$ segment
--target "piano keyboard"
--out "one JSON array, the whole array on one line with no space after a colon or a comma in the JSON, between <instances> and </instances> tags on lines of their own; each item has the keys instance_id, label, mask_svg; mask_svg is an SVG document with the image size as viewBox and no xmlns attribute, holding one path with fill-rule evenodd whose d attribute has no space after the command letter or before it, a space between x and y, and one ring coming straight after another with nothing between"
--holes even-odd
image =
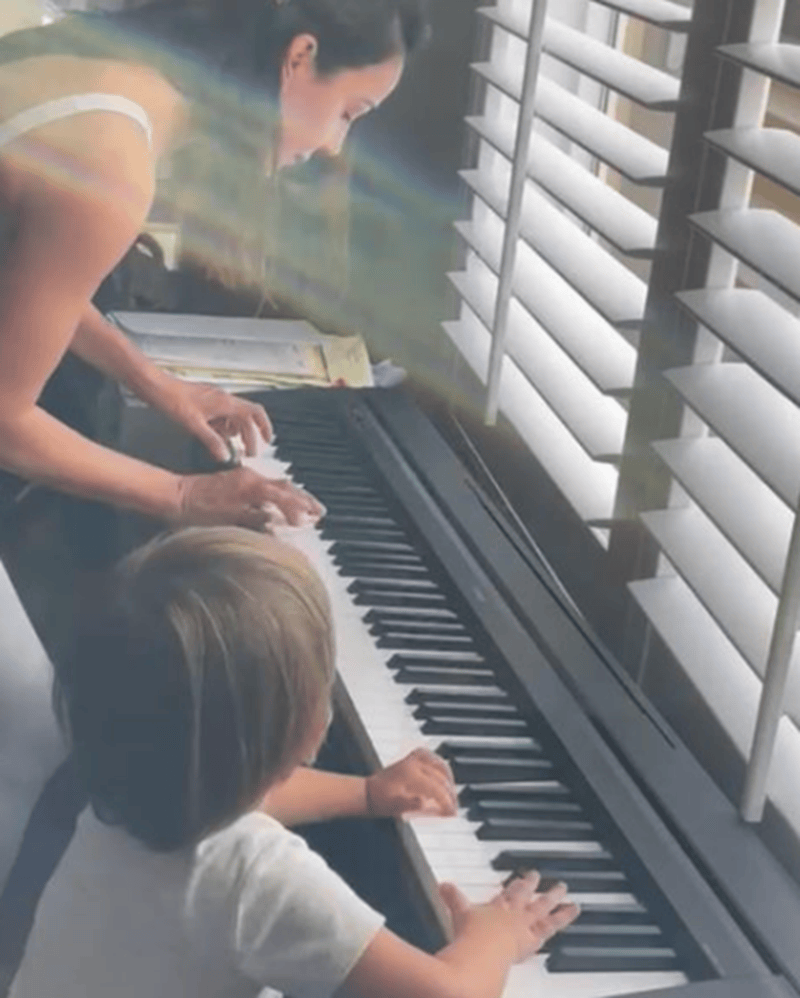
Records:
<instances>
[{"instance_id":1,"label":"piano keyboard","mask_svg":"<svg viewBox=\"0 0 800 998\"><path fill-rule=\"evenodd\" d=\"M460 809L454 818L414 816L403 822L405 837L426 868L420 873L436 909L435 882L452 881L473 901L487 901L513 872L536 867L547 880L564 880L582 911L575 924L551 941L545 952L512 969L503 998L528 998L532 995L596 998L685 984L687 964L629 861L613 846L604 830L607 819L597 801L588 801L543 723L533 712L523 712L509 695L502 665L460 606L452 585L443 579L356 448L336 423L310 413L294 413L283 419L272 409L277 443L262 456L244 461L268 477L286 475L312 492L328 507L321 529L288 529L286 537L308 556L328 586L336 625L337 666L344 690L364 728L378 764L387 765L422 743L443 756L451 765L459 792Z\"/></svg>"}]
</instances>

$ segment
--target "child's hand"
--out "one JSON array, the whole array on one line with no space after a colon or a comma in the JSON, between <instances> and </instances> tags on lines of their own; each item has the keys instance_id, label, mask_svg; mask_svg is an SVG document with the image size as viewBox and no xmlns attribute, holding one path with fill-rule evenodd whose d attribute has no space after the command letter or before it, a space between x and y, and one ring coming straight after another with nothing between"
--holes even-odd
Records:
<instances>
[{"instance_id":1,"label":"child's hand","mask_svg":"<svg viewBox=\"0 0 800 998\"><path fill-rule=\"evenodd\" d=\"M448 816L455 814L457 807L456 793L452 775L448 765L443 759L426 749L418 748L404 758L367 778L366 789L369 815L375 817L398 817L407 812L422 812L433 815Z\"/></svg>"},{"instance_id":2,"label":"child's hand","mask_svg":"<svg viewBox=\"0 0 800 998\"><path fill-rule=\"evenodd\" d=\"M440 894L450 913L455 937L468 932L477 933L478 938L485 933L497 938L505 938L510 946L513 962L520 962L536 953L546 941L575 920L580 912L578 906L572 903L564 903L568 888L561 882L543 893L536 893L541 876L533 870L525 876L514 879L487 904L471 904L455 885L447 883L440 886Z\"/></svg>"}]
</instances>

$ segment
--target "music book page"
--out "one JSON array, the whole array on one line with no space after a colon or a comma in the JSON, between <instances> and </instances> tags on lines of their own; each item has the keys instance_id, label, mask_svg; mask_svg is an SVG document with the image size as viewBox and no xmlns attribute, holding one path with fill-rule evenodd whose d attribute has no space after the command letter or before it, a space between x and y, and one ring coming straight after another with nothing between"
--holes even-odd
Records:
<instances>
[{"instance_id":1,"label":"music book page","mask_svg":"<svg viewBox=\"0 0 800 998\"><path fill-rule=\"evenodd\" d=\"M371 387L373 383L371 366L364 342L360 336L341 337L324 335L305 321L127 312L114 312L109 318L158 365L188 380L212 381L231 390L245 390L252 387L297 387L303 385L326 386Z\"/></svg>"}]
</instances>

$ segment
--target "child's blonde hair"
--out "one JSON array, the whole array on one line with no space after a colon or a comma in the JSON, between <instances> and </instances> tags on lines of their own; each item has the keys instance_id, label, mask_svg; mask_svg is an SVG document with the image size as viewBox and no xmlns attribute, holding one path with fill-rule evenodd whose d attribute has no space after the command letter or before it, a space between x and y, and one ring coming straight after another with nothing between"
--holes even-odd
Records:
<instances>
[{"instance_id":1,"label":"child's blonde hair","mask_svg":"<svg viewBox=\"0 0 800 998\"><path fill-rule=\"evenodd\" d=\"M79 634L59 673L57 700L93 805L101 818L121 825L153 849L172 850L193 842L250 809L273 781L289 771L323 721L329 703L334 664L331 614L326 592L314 569L295 551L268 538L239 528L191 528L158 537L122 561Z\"/></svg>"}]
</instances>

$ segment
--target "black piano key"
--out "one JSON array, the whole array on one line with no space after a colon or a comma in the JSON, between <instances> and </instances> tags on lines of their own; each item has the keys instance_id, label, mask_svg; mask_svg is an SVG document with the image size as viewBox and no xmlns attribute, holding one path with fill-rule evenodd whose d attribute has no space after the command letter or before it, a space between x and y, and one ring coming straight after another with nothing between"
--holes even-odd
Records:
<instances>
[{"instance_id":1,"label":"black piano key","mask_svg":"<svg viewBox=\"0 0 800 998\"><path fill-rule=\"evenodd\" d=\"M337 541L328 548L334 562L341 565L354 566L363 564L386 563L411 566L426 567L422 559L413 551L383 551L375 552L360 546L341 541Z\"/></svg>"},{"instance_id":2,"label":"black piano key","mask_svg":"<svg viewBox=\"0 0 800 998\"><path fill-rule=\"evenodd\" d=\"M449 722L464 725L463 737L469 737L473 726L485 722L490 722L509 732L514 732L518 736L528 736L528 725L524 718L513 711L506 712L501 709L493 710L490 706L484 707L472 706L462 707L443 705L422 705L415 708L413 716L422 720Z\"/></svg>"},{"instance_id":3,"label":"black piano key","mask_svg":"<svg viewBox=\"0 0 800 998\"><path fill-rule=\"evenodd\" d=\"M512 782L523 780L543 780L552 775L554 769L552 760L543 755L536 745L526 748L503 749L499 746L474 748L467 748L446 742L438 747L437 752L449 761L455 782L468 784L483 783Z\"/></svg>"},{"instance_id":4,"label":"black piano key","mask_svg":"<svg viewBox=\"0 0 800 998\"><path fill-rule=\"evenodd\" d=\"M517 713L517 708L512 699L506 693L492 694L481 694L458 692L436 691L416 691L411 693L404 699L407 704L416 704L434 707L446 706L468 710L474 707L479 709L486 708L493 710L505 710L509 712Z\"/></svg>"},{"instance_id":5,"label":"black piano key","mask_svg":"<svg viewBox=\"0 0 800 998\"><path fill-rule=\"evenodd\" d=\"M402 653L397 653L390 658L385 665L391 670L414 669L421 671L430 670L446 673L472 673L483 675L491 675L494 679L494 674L489 664L479 657L469 657L443 653L437 656L433 654L423 655L413 655Z\"/></svg>"},{"instance_id":6,"label":"black piano key","mask_svg":"<svg viewBox=\"0 0 800 998\"><path fill-rule=\"evenodd\" d=\"M383 498L368 479L357 473L351 474L337 467L326 468L315 462L303 462L292 458L289 464L289 473L295 480L312 483L322 492L329 492L333 494L355 491L378 498Z\"/></svg>"},{"instance_id":7,"label":"black piano key","mask_svg":"<svg viewBox=\"0 0 800 998\"><path fill-rule=\"evenodd\" d=\"M333 438L329 438L324 442L316 440L303 440L296 436L292 439L290 447L288 437L284 438L283 434L276 445L276 450L283 449L290 453L292 457L303 458L310 458L323 461L340 460L350 467L357 466L356 456L352 448L345 443L339 443Z\"/></svg>"},{"instance_id":8,"label":"black piano key","mask_svg":"<svg viewBox=\"0 0 800 998\"><path fill-rule=\"evenodd\" d=\"M552 761L546 758L541 746L532 738L529 744L511 746L475 744L468 742L460 742L448 741L444 742L438 747L437 752L448 759L470 760L475 759L503 762L516 763L520 761L545 760L552 766Z\"/></svg>"},{"instance_id":9,"label":"black piano key","mask_svg":"<svg viewBox=\"0 0 800 998\"><path fill-rule=\"evenodd\" d=\"M368 579L392 578L394 572L407 572L399 578L433 578L425 566L416 564L412 561L404 560L405 551L364 551L369 554L369 558L334 558L333 562L339 575L348 575L355 579L361 578Z\"/></svg>"},{"instance_id":10,"label":"black piano key","mask_svg":"<svg viewBox=\"0 0 800 998\"><path fill-rule=\"evenodd\" d=\"M343 483L335 488L328 487L314 476L308 475L294 476L297 482L320 498L327 507L335 502L339 507L351 508L351 505L362 501L377 501L381 499L380 495L373 490L365 486Z\"/></svg>"},{"instance_id":11,"label":"black piano key","mask_svg":"<svg viewBox=\"0 0 800 998\"><path fill-rule=\"evenodd\" d=\"M394 681L400 684L417 687L422 686L439 686L443 685L458 686L494 686L496 681L494 674L490 672L448 670L431 668L402 667L397 669L394 674ZM466 782L465 779L457 782Z\"/></svg>"},{"instance_id":12,"label":"black piano key","mask_svg":"<svg viewBox=\"0 0 800 998\"><path fill-rule=\"evenodd\" d=\"M453 609L444 594L432 592L428 594L403 592L384 592L368 590L357 592L353 598L353 603L358 606L404 608L418 608L422 609L439 607Z\"/></svg>"},{"instance_id":13,"label":"black piano key","mask_svg":"<svg viewBox=\"0 0 800 998\"><path fill-rule=\"evenodd\" d=\"M340 575L353 578L383 580L410 580L431 579L430 573L424 568L411 565L398 564L387 562L382 563L377 560L373 562L356 563L348 561L335 563Z\"/></svg>"},{"instance_id":14,"label":"black piano key","mask_svg":"<svg viewBox=\"0 0 800 998\"><path fill-rule=\"evenodd\" d=\"M385 504L385 497L366 480L359 476L351 477L345 475L339 476L334 473L317 471L314 467L303 467L292 460L289 469L289 473L296 481L307 483L309 487L313 486L327 497L344 501L354 497Z\"/></svg>"},{"instance_id":15,"label":"black piano key","mask_svg":"<svg viewBox=\"0 0 800 998\"><path fill-rule=\"evenodd\" d=\"M291 448L287 450L286 460L291 462L292 467L305 474L313 474L321 480L329 481L334 487L344 482L355 482L362 483L374 490L374 485L359 467L347 462L344 463L336 459L327 461L316 456L304 455Z\"/></svg>"},{"instance_id":16,"label":"black piano key","mask_svg":"<svg viewBox=\"0 0 800 998\"><path fill-rule=\"evenodd\" d=\"M414 718L436 720L442 719L455 720L461 719L472 720L496 720L514 722L521 725L527 733L527 724L518 713L513 705L500 704L480 704L476 703L463 705L442 703L437 701L424 701L416 707L413 713Z\"/></svg>"},{"instance_id":17,"label":"black piano key","mask_svg":"<svg viewBox=\"0 0 800 998\"><path fill-rule=\"evenodd\" d=\"M411 545L403 541L384 541L351 539L349 542L353 547L360 547L366 551L370 551L379 556L385 553L396 553L413 552Z\"/></svg>"},{"instance_id":18,"label":"black piano key","mask_svg":"<svg viewBox=\"0 0 800 998\"><path fill-rule=\"evenodd\" d=\"M582 893L603 894L630 893L630 885L625 877L619 871L577 872L564 871L557 868L552 869L545 867L533 866L525 869L534 869L539 872L542 878L540 889L544 890L556 883L562 882L566 884L571 894Z\"/></svg>"},{"instance_id":19,"label":"black piano key","mask_svg":"<svg viewBox=\"0 0 800 998\"><path fill-rule=\"evenodd\" d=\"M301 408L294 407L290 408L281 407L276 410L270 405L271 419L276 435L282 432L298 432L304 439L315 438L311 430L334 436L338 439L342 438L343 430L338 422L332 422L326 409L324 415L321 411L316 413L309 402ZM280 404L276 399L275 407Z\"/></svg>"},{"instance_id":20,"label":"black piano key","mask_svg":"<svg viewBox=\"0 0 800 998\"><path fill-rule=\"evenodd\" d=\"M456 783L489 783L522 779L544 779L552 770L552 764L549 760L531 761L497 761L467 760L451 762L451 768Z\"/></svg>"},{"instance_id":21,"label":"black piano key","mask_svg":"<svg viewBox=\"0 0 800 998\"><path fill-rule=\"evenodd\" d=\"M457 653L474 650L474 645L471 638L467 637L442 635L438 636L428 635L422 636L395 634L377 636L376 643L377 647L391 650L448 651Z\"/></svg>"},{"instance_id":22,"label":"black piano key","mask_svg":"<svg viewBox=\"0 0 800 998\"><path fill-rule=\"evenodd\" d=\"M564 972L581 973L611 973L669 971L680 970L680 962L674 950L668 947L609 947L569 946L559 945L556 940L553 951L546 962L546 969L552 973Z\"/></svg>"},{"instance_id":23,"label":"black piano key","mask_svg":"<svg viewBox=\"0 0 800 998\"><path fill-rule=\"evenodd\" d=\"M424 721L421 727L422 733L428 735L457 736L494 737L498 738L517 737L526 733L525 725L515 725L489 720L478 720L467 724L465 719L440 719Z\"/></svg>"},{"instance_id":24,"label":"black piano key","mask_svg":"<svg viewBox=\"0 0 800 998\"><path fill-rule=\"evenodd\" d=\"M373 503L366 499L355 501L351 499L345 502L338 499L333 499L327 495L323 496L319 494L318 498L323 501L328 515L337 515L341 513L352 513L357 511L366 515L373 515L380 516L383 511L383 507Z\"/></svg>"},{"instance_id":25,"label":"black piano key","mask_svg":"<svg viewBox=\"0 0 800 998\"><path fill-rule=\"evenodd\" d=\"M511 801L535 801L570 800L574 799L572 792L565 784L552 780L518 788L496 787L478 787L464 786L459 793L459 802L462 806L467 807L474 803L480 803L485 801L501 803Z\"/></svg>"},{"instance_id":26,"label":"black piano key","mask_svg":"<svg viewBox=\"0 0 800 998\"><path fill-rule=\"evenodd\" d=\"M490 817L477 829L476 836L482 840L556 841L591 841L597 839L597 832L590 821L566 818L555 820L538 819L533 817L513 817L496 818Z\"/></svg>"},{"instance_id":27,"label":"black piano key","mask_svg":"<svg viewBox=\"0 0 800 998\"><path fill-rule=\"evenodd\" d=\"M353 513L353 514L338 513L336 514L329 514L325 519L326 524L333 528L343 527L348 528L364 526L370 528L396 527L396 522L392 517L387 514L383 516Z\"/></svg>"},{"instance_id":28,"label":"black piano key","mask_svg":"<svg viewBox=\"0 0 800 998\"><path fill-rule=\"evenodd\" d=\"M455 620L429 618L404 618L389 614L382 614L378 611L374 611L365 616L365 622L369 623L371 632L377 634L444 635L472 638L461 623ZM367 622L366 616L370 618Z\"/></svg>"},{"instance_id":29,"label":"black piano key","mask_svg":"<svg viewBox=\"0 0 800 998\"><path fill-rule=\"evenodd\" d=\"M662 948L665 943L663 933L659 926L653 923L607 924L580 924L576 922L560 932L556 945L583 947L635 947Z\"/></svg>"},{"instance_id":30,"label":"black piano key","mask_svg":"<svg viewBox=\"0 0 800 998\"><path fill-rule=\"evenodd\" d=\"M603 905L583 905L579 915L574 924L592 925L607 924L615 925L628 924L648 924L653 920L645 907L635 901L635 903Z\"/></svg>"},{"instance_id":31,"label":"black piano key","mask_svg":"<svg viewBox=\"0 0 800 998\"><path fill-rule=\"evenodd\" d=\"M286 446L287 441L276 445L276 453L278 457L304 467L310 466L333 470L346 468L353 465L352 454L345 448L338 448L335 443L330 442L314 447L303 447L294 443L290 446Z\"/></svg>"},{"instance_id":32,"label":"black piano key","mask_svg":"<svg viewBox=\"0 0 800 998\"><path fill-rule=\"evenodd\" d=\"M425 580L397 581L366 580L362 581L357 579L349 584L348 591L354 594L377 593L398 593L404 595L414 593L427 595L429 594L444 595L434 581Z\"/></svg>"},{"instance_id":33,"label":"black piano key","mask_svg":"<svg viewBox=\"0 0 800 998\"><path fill-rule=\"evenodd\" d=\"M408 537L404 530L389 527L367 526L360 527L356 526L345 527L339 524L330 525L326 519L320 533L323 540L339 540L354 541L361 544L376 542L399 542L408 544Z\"/></svg>"},{"instance_id":34,"label":"black piano key","mask_svg":"<svg viewBox=\"0 0 800 998\"><path fill-rule=\"evenodd\" d=\"M357 513L365 515L389 516L388 509L384 502L378 497L358 496L350 495L343 499L331 494L329 490L326 490L325 499L325 505L328 513L336 514L349 515Z\"/></svg>"},{"instance_id":35,"label":"black piano key","mask_svg":"<svg viewBox=\"0 0 800 998\"><path fill-rule=\"evenodd\" d=\"M324 449L328 446L335 448L342 447L342 436L334 430L327 430L320 426L300 429L287 424L280 427L275 426L275 446L277 454L283 451L289 455L302 448ZM352 448L347 447L346 441L344 445L352 454Z\"/></svg>"},{"instance_id":36,"label":"black piano key","mask_svg":"<svg viewBox=\"0 0 800 998\"><path fill-rule=\"evenodd\" d=\"M468 809L468 816L471 820L478 821L493 817L536 816L536 817L557 819L564 816L575 816L584 814L583 808L577 801L553 799L548 801L514 800L509 800L502 802L477 802L470 805Z\"/></svg>"},{"instance_id":37,"label":"black piano key","mask_svg":"<svg viewBox=\"0 0 800 998\"><path fill-rule=\"evenodd\" d=\"M593 853L578 855L562 848L544 847L542 848L504 850L491 861L492 868L501 871L521 871L544 868L581 872L594 869L605 870L614 870L618 867L612 854L603 849Z\"/></svg>"},{"instance_id":38,"label":"black piano key","mask_svg":"<svg viewBox=\"0 0 800 998\"><path fill-rule=\"evenodd\" d=\"M415 608L394 608L372 608L363 615L362 619L367 623L373 622L377 615L389 613L398 620L406 620L412 622L420 622L429 621L433 623L448 623L457 622L457 616L452 610L441 607Z\"/></svg>"}]
</instances>

